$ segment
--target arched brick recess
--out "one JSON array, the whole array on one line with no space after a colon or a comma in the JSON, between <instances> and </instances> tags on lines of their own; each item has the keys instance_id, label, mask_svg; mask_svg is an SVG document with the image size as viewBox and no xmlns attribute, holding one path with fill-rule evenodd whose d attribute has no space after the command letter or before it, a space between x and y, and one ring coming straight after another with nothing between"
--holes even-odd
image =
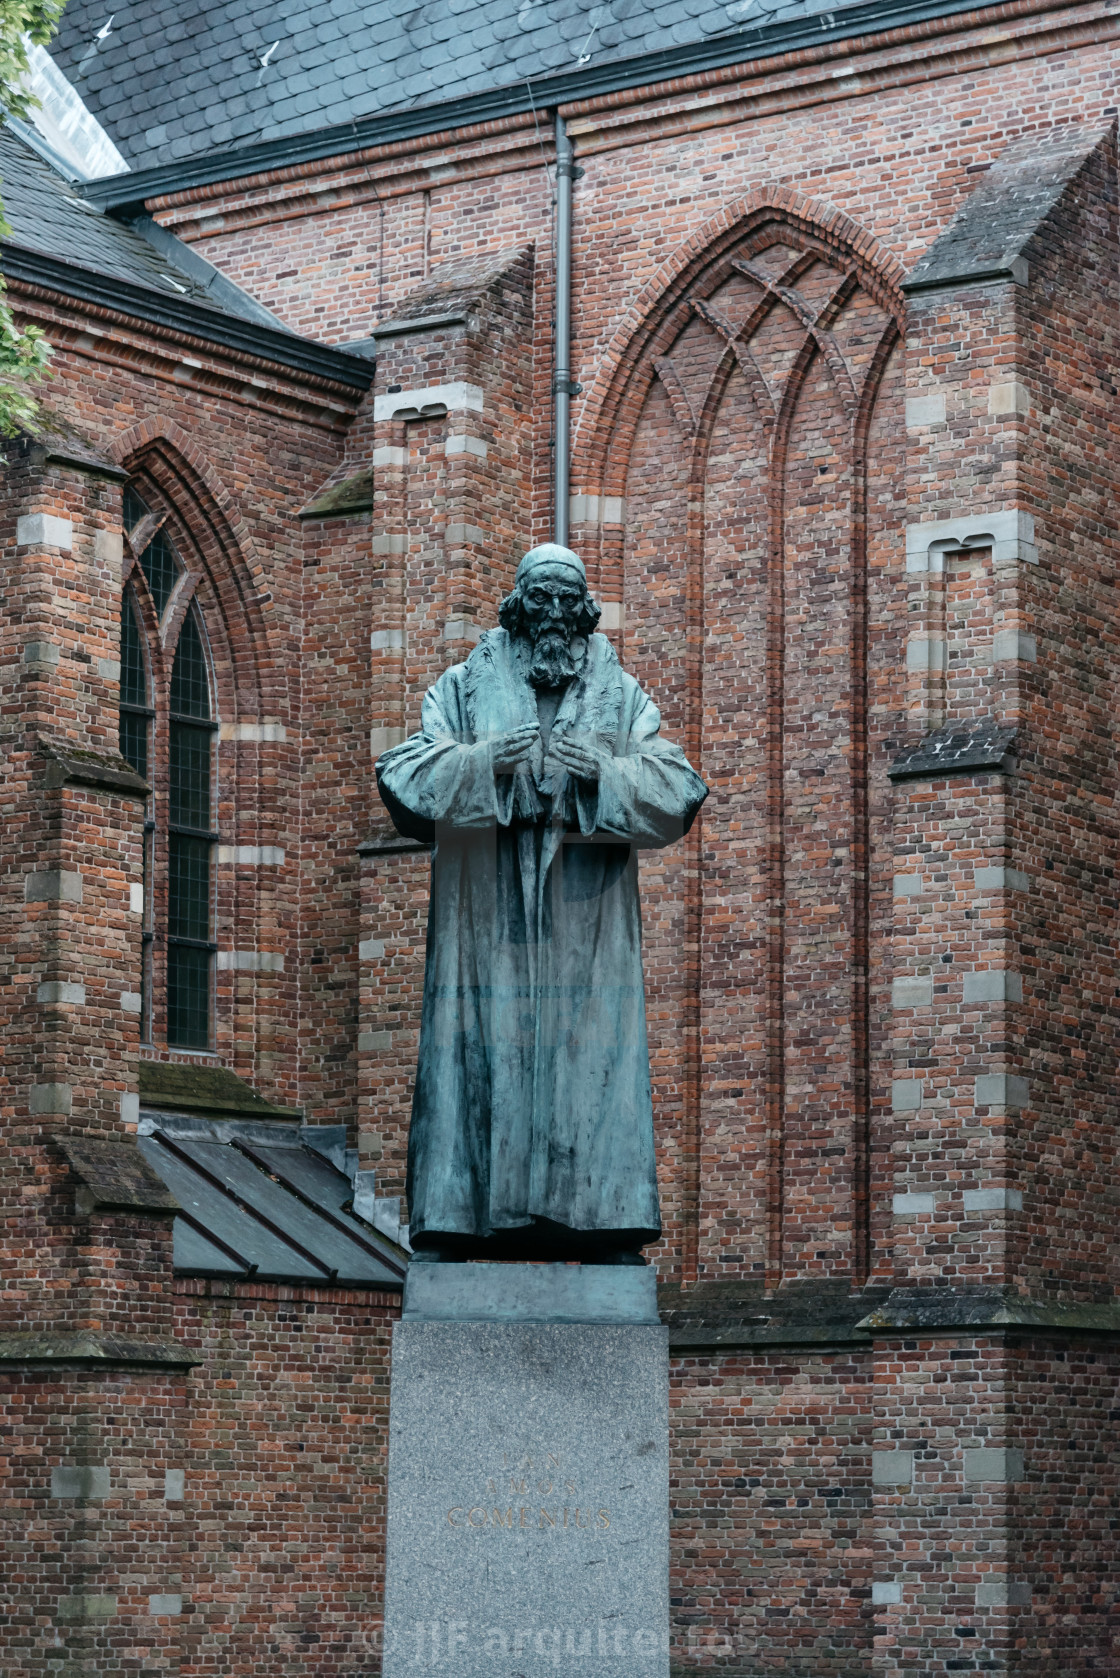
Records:
<instances>
[{"instance_id":1,"label":"arched brick recess","mask_svg":"<svg viewBox=\"0 0 1120 1678\"><path fill-rule=\"evenodd\" d=\"M274 790L285 782L292 796L298 796L297 732L289 669L268 626L269 583L251 534L216 471L182 428L170 421L141 424L116 440L112 454L127 468L144 500L167 514L167 526L187 570L171 597L162 627L161 706L165 703L177 638L192 601L198 602L214 672L218 720L223 726L217 749L217 824L221 846L283 844L284 809ZM215 934L221 949L257 951L271 949L281 912L270 871L221 865L216 871ZM250 982L231 969L216 973L215 1047L223 1059L250 1078L254 1073L257 1040L275 987L295 980L258 972ZM160 1049L163 957L158 938L154 954L156 1047ZM159 731L152 779L157 798L165 795L167 766L160 748L166 736ZM157 925L165 908L166 871L157 849L154 883ZM262 730L273 736L265 740L242 736Z\"/></svg>"},{"instance_id":2,"label":"arched brick recess","mask_svg":"<svg viewBox=\"0 0 1120 1678\"><path fill-rule=\"evenodd\" d=\"M877 647L894 638L885 668L900 656L895 577L877 550L874 599L868 598L868 444L885 380L897 382L901 273L849 219L784 189L766 189L730 208L694 236L636 303L610 349L576 445L579 490L625 500L624 522L580 535L603 595L625 605L624 658L659 698L670 735L686 742L713 786L710 801L688 844L645 861L646 951L655 1087L665 1165L667 1240L683 1277L783 1281L867 1275L872 864L868 658L870 613ZM901 424L881 428L872 467L877 507L901 480Z\"/></svg>"},{"instance_id":3,"label":"arched brick recess","mask_svg":"<svg viewBox=\"0 0 1120 1678\"><path fill-rule=\"evenodd\" d=\"M622 460L621 473L625 477L626 437L631 434L649 378L634 386L634 375L644 358L654 355L667 330L671 340L673 317L691 295L707 298L718 284L721 267L749 235L775 222L846 258L859 274L860 282L883 308L901 321L903 310L901 286L905 270L871 233L826 201L811 199L789 187L764 186L736 200L701 225L664 265L634 300L612 338L596 370L595 379L580 410L573 439L573 480L588 493L617 494L610 463Z\"/></svg>"}]
</instances>

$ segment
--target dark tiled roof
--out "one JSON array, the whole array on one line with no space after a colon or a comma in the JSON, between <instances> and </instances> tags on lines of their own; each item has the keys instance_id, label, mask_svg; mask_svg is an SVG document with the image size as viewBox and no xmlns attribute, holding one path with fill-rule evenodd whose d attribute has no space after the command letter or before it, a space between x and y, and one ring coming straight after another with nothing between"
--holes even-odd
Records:
<instances>
[{"instance_id":1,"label":"dark tiled roof","mask_svg":"<svg viewBox=\"0 0 1120 1678\"><path fill-rule=\"evenodd\" d=\"M0 268L10 280L43 285L68 296L121 312L357 389L369 388L374 367L368 356L321 345L288 331L271 313L181 241L147 217L130 226L80 196L58 172L10 128L0 126L0 190L11 231L0 247Z\"/></svg>"},{"instance_id":2,"label":"dark tiled roof","mask_svg":"<svg viewBox=\"0 0 1120 1678\"><path fill-rule=\"evenodd\" d=\"M171 266L148 242L126 226L85 201L59 174L9 129L0 129L0 174L4 211L12 229L10 243L129 282L158 290L165 295L188 296L205 301L205 289Z\"/></svg>"},{"instance_id":3,"label":"dark tiled roof","mask_svg":"<svg viewBox=\"0 0 1120 1678\"><path fill-rule=\"evenodd\" d=\"M174 1229L174 1264L180 1274L331 1285L362 1285L391 1291L401 1288L408 1253L352 1212L352 1180L319 1150L306 1145L298 1125L255 1120L211 1120L142 1109L139 1149L144 1160L175 1198L178 1208Z\"/></svg>"},{"instance_id":4,"label":"dark tiled roof","mask_svg":"<svg viewBox=\"0 0 1120 1678\"><path fill-rule=\"evenodd\" d=\"M263 312L248 298L238 299L231 286L218 304L208 287L171 262L138 233L85 200L50 165L8 128L0 128L0 185L5 213L12 230L7 243L155 291L166 297L187 298L258 323Z\"/></svg>"},{"instance_id":5,"label":"dark tiled roof","mask_svg":"<svg viewBox=\"0 0 1120 1678\"><path fill-rule=\"evenodd\" d=\"M727 62L756 55L760 29L817 17L843 35L845 11L824 0L440 0L397 6L338 0L311 8L295 0L243 4L128 0L114 9L99 0L70 0L50 51L135 170L144 170L201 156L474 96L572 72L592 78L624 62L725 41ZM963 9L969 0L925 0L928 12ZM112 31L90 51L112 9ZM865 5L848 8L855 28L858 14L881 9ZM661 78L678 72L658 66Z\"/></svg>"}]
</instances>

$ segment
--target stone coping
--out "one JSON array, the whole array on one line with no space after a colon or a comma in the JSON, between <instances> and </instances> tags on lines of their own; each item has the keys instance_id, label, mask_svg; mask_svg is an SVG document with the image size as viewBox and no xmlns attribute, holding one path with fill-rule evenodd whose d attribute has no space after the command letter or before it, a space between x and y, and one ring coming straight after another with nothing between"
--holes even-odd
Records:
<instances>
[{"instance_id":1,"label":"stone coping","mask_svg":"<svg viewBox=\"0 0 1120 1678\"><path fill-rule=\"evenodd\" d=\"M45 1330L0 1334L0 1365L40 1368L60 1367L131 1367L184 1372L201 1364L205 1360L178 1342L167 1338L143 1339L129 1335L87 1330Z\"/></svg>"},{"instance_id":2,"label":"stone coping","mask_svg":"<svg viewBox=\"0 0 1120 1678\"><path fill-rule=\"evenodd\" d=\"M411 1263L404 1282L402 1321L658 1324L656 1272L650 1267L489 1262L467 1263Z\"/></svg>"}]
</instances>

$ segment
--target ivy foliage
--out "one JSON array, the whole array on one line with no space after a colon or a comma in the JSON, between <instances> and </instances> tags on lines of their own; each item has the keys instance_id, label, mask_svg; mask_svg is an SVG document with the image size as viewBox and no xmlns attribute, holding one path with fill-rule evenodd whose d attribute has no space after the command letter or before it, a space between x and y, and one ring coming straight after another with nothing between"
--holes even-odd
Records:
<instances>
[{"instance_id":1,"label":"ivy foliage","mask_svg":"<svg viewBox=\"0 0 1120 1678\"><path fill-rule=\"evenodd\" d=\"M3 294L5 286L0 278L0 436L38 430L40 424L39 407L30 387L43 377L52 351L41 330L33 326L19 330ZM56 28L66 0L0 0L0 105L5 113L28 121L37 102L27 89L28 63L27 44L46 45ZM0 239L11 235L0 201Z\"/></svg>"}]
</instances>

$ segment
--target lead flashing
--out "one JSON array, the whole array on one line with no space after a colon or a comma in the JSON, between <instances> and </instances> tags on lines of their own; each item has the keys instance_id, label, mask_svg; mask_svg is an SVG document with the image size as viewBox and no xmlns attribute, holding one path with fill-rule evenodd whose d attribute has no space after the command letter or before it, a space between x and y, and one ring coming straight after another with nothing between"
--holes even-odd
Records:
<instances>
[{"instance_id":1,"label":"lead flashing","mask_svg":"<svg viewBox=\"0 0 1120 1678\"><path fill-rule=\"evenodd\" d=\"M464 325L468 323L468 317L463 311L455 311L431 316L390 320L376 326L373 330L371 341L375 343L382 339Z\"/></svg>"},{"instance_id":2,"label":"lead flashing","mask_svg":"<svg viewBox=\"0 0 1120 1678\"><path fill-rule=\"evenodd\" d=\"M1022 257L1015 257L1007 262L995 265L970 267L966 264L956 267L948 267L945 272L925 277L919 274L902 282L901 289L904 295L913 295L936 290L951 289L966 285L1013 282L1025 286L1029 281L1029 264Z\"/></svg>"},{"instance_id":3,"label":"lead flashing","mask_svg":"<svg viewBox=\"0 0 1120 1678\"><path fill-rule=\"evenodd\" d=\"M185 1372L202 1364L205 1359L191 1353L179 1343L170 1339L143 1340L137 1337L84 1331L17 1332L0 1335L0 1365L41 1368L101 1367L105 1368L136 1367Z\"/></svg>"},{"instance_id":4,"label":"lead flashing","mask_svg":"<svg viewBox=\"0 0 1120 1678\"><path fill-rule=\"evenodd\" d=\"M1000 1290L960 1290L950 1287L905 1287L892 1290L885 1302L862 1319L856 1326L862 1332L877 1336L895 1333L914 1334L958 1333L963 1330L1011 1329L1120 1335L1120 1304L1115 1301L1093 1304L1042 1301Z\"/></svg>"},{"instance_id":5,"label":"lead flashing","mask_svg":"<svg viewBox=\"0 0 1120 1678\"><path fill-rule=\"evenodd\" d=\"M990 771L1012 774L1017 766L1015 751L1017 729L1001 725L994 719L984 719L972 725L953 724L929 734L916 744L899 752L888 768L888 777L893 782L915 779L939 780L945 776Z\"/></svg>"}]
</instances>

